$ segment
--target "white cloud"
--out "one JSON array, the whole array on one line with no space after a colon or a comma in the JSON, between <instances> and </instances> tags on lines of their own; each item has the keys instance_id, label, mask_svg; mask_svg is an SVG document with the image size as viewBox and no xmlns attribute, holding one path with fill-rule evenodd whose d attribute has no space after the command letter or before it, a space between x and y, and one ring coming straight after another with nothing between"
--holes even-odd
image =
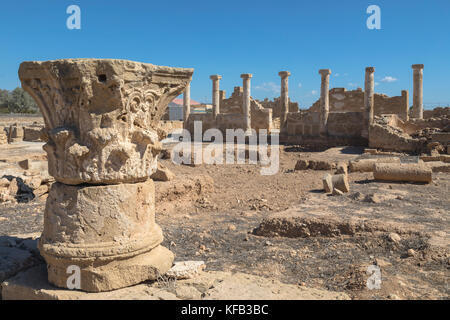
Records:
<instances>
[{"instance_id":1,"label":"white cloud","mask_svg":"<svg viewBox=\"0 0 450 320\"><path fill-rule=\"evenodd\" d=\"M311 93L313 95L317 95L318 92L316 90L312 90Z\"/></svg>"},{"instance_id":2,"label":"white cloud","mask_svg":"<svg viewBox=\"0 0 450 320\"><path fill-rule=\"evenodd\" d=\"M255 86L254 89L257 90L268 92L276 93L280 93L280 85L278 85L273 82L266 82L262 84Z\"/></svg>"},{"instance_id":3,"label":"white cloud","mask_svg":"<svg viewBox=\"0 0 450 320\"><path fill-rule=\"evenodd\" d=\"M355 83L350 83L352 82L348 83L348 86L351 87L356 87L359 85Z\"/></svg>"},{"instance_id":4,"label":"white cloud","mask_svg":"<svg viewBox=\"0 0 450 320\"><path fill-rule=\"evenodd\" d=\"M379 85L379 82L375 82L374 85L377 86Z\"/></svg>"},{"instance_id":5,"label":"white cloud","mask_svg":"<svg viewBox=\"0 0 450 320\"><path fill-rule=\"evenodd\" d=\"M338 77L339 77L339 75L341 74L337 73L333 76Z\"/></svg>"},{"instance_id":6,"label":"white cloud","mask_svg":"<svg viewBox=\"0 0 450 320\"><path fill-rule=\"evenodd\" d=\"M299 83L298 86L300 89L302 87L302 83Z\"/></svg>"},{"instance_id":7,"label":"white cloud","mask_svg":"<svg viewBox=\"0 0 450 320\"><path fill-rule=\"evenodd\" d=\"M385 76L382 80L381 78L381 82L385 82L389 83L397 81L398 79L395 78L391 76Z\"/></svg>"}]
</instances>

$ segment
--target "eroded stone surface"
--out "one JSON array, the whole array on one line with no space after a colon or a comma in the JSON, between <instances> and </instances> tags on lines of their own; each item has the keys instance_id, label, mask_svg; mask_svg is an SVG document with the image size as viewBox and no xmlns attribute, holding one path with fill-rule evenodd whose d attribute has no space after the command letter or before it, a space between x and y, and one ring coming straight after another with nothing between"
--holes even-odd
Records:
<instances>
[{"instance_id":1,"label":"eroded stone surface","mask_svg":"<svg viewBox=\"0 0 450 320\"><path fill-rule=\"evenodd\" d=\"M19 74L23 88L35 99L41 110L46 124L45 133L47 142L44 148L48 154L49 172L58 181L68 184L93 183L110 183L144 181L156 168L156 156L160 150L157 132L157 124L170 101L181 93L189 82L193 73L192 69L171 68L123 60L91 59L69 59L41 62L36 61L21 63Z\"/></svg>"},{"instance_id":2,"label":"eroded stone surface","mask_svg":"<svg viewBox=\"0 0 450 320\"><path fill-rule=\"evenodd\" d=\"M89 293L73 290L61 289L50 286L46 280L45 264L30 269L2 283L2 298L6 300L16 299L21 300L109 300L114 299L119 300L161 300L194 299L221 300L227 299L246 300L288 299L293 300L316 299L349 300L349 296L344 293L296 286L265 278L241 273L219 272L206 272L193 279L181 280L169 285L156 282L142 284L109 292Z\"/></svg>"}]
</instances>

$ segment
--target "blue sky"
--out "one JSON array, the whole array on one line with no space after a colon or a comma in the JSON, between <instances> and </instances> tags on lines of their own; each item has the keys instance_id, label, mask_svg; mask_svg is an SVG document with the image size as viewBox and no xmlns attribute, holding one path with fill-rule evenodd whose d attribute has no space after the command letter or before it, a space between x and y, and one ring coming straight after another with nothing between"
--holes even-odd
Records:
<instances>
[{"instance_id":1,"label":"blue sky","mask_svg":"<svg viewBox=\"0 0 450 320\"><path fill-rule=\"evenodd\" d=\"M260 99L279 95L279 70L289 70L291 74L289 86L291 99L300 103L301 108L307 108L317 99L320 88L319 68L330 68L332 72L330 87L344 87L351 89L363 86L365 66L375 66L376 91L390 95L400 95L401 89L408 89L412 95L412 64L424 63L424 104L450 103L450 0L411 1L399 0L286 1L244 0L213 1L93 0L18 0L2 2L0 16L2 43L0 50L0 88L12 89L19 85L17 73L20 62L27 60L45 60L65 58L119 58L170 66L195 68L191 89L191 98L202 102L211 100L211 74L222 74L221 87L231 94L234 86L242 85L240 73L252 73L252 96ZM81 9L81 30L70 30L66 28L67 6L77 4ZM366 26L367 15L366 10L369 5L378 5L381 9L381 30L369 30Z\"/></svg>"}]
</instances>

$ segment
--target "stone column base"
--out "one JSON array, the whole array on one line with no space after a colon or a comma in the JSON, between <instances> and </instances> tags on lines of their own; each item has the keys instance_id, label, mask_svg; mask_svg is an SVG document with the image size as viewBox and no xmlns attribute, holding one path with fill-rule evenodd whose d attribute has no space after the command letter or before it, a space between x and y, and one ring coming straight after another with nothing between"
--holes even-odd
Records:
<instances>
[{"instance_id":1,"label":"stone column base","mask_svg":"<svg viewBox=\"0 0 450 320\"><path fill-rule=\"evenodd\" d=\"M159 245L150 251L125 260L115 260L108 262L94 262L86 266L80 266L80 278L81 290L89 292L96 292L109 291L137 284L147 280L155 280L161 275L165 274L172 266L174 258L174 254L166 248ZM60 261L56 264L47 264L48 276L48 281L55 286L63 288L68 288L67 283L68 280L74 273L67 273L68 267L72 265L78 266L75 262L65 261Z\"/></svg>"}]
</instances>

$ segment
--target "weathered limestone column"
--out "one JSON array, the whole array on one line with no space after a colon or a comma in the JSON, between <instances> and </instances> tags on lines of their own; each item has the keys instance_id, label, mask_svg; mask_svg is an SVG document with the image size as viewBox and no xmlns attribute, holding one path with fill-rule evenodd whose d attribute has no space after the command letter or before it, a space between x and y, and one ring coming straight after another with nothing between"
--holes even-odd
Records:
<instances>
[{"instance_id":1,"label":"weathered limestone column","mask_svg":"<svg viewBox=\"0 0 450 320\"><path fill-rule=\"evenodd\" d=\"M241 78L243 79L243 108L244 114L246 118L246 125L245 129L246 133L251 132L251 113L250 106L251 88L250 79L252 78L252 74L241 74Z\"/></svg>"},{"instance_id":2,"label":"weathered limestone column","mask_svg":"<svg viewBox=\"0 0 450 320\"><path fill-rule=\"evenodd\" d=\"M190 113L190 84L189 82L186 86L186 87L183 94L183 117L184 123L186 126Z\"/></svg>"},{"instance_id":3,"label":"weathered limestone column","mask_svg":"<svg viewBox=\"0 0 450 320\"><path fill-rule=\"evenodd\" d=\"M402 89L401 94L403 101L403 113L402 118L404 121L408 121L409 119L409 94L408 90L403 90Z\"/></svg>"},{"instance_id":4,"label":"weathered limestone column","mask_svg":"<svg viewBox=\"0 0 450 320\"><path fill-rule=\"evenodd\" d=\"M369 126L373 123L374 111L374 75L375 67L367 67L365 70L365 78L364 101L364 111L363 115L364 123L363 129L361 133L362 137L369 139Z\"/></svg>"},{"instance_id":5,"label":"weathered limestone column","mask_svg":"<svg viewBox=\"0 0 450 320\"><path fill-rule=\"evenodd\" d=\"M329 77L331 73L331 69L323 69L319 70L319 74L321 74L321 84L320 107L320 133L322 134L326 134L327 130L327 125L329 110Z\"/></svg>"},{"instance_id":6,"label":"weathered limestone column","mask_svg":"<svg viewBox=\"0 0 450 320\"><path fill-rule=\"evenodd\" d=\"M423 72L424 64L412 64L413 74L413 100L412 117L414 118L423 119Z\"/></svg>"},{"instance_id":7,"label":"weathered limestone column","mask_svg":"<svg viewBox=\"0 0 450 320\"><path fill-rule=\"evenodd\" d=\"M219 93L219 105L222 106L223 102L223 100L227 99L226 98L226 91L224 90L220 90Z\"/></svg>"},{"instance_id":8,"label":"weathered limestone column","mask_svg":"<svg viewBox=\"0 0 450 320\"><path fill-rule=\"evenodd\" d=\"M160 245L163 239L161 228L155 223L155 185L149 177L157 168L157 157L161 149L157 133L158 123L170 101L183 92L192 77L193 69L170 68L123 60L99 59L69 59L41 62L25 62L20 65L19 76L23 87L36 101L44 117L46 142L43 149L47 152L49 173L55 178L47 199L44 216L44 229L38 247L47 264L49 282L59 287L68 287L68 277L74 273L73 265L80 270L81 290L92 292L107 291L139 283L165 273L172 265L174 256L170 251Z\"/></svg>"},{"instance_id":9,"label":"weathered limestone column","mask_svg":"<svg viewBox=\"0 0 450 320\"><path fill-rule=\"evenodd\" d=\"M212 97L213 111L213 115L215 119L220 112L220 97L219 90L220 92L219 84L221 78L223 78L219 75L211 75L210 78L211 79L213 83L212 90Z\"/></svg>"},{"instance_id":10,"label":"weathered limestone column","mask_svg":"<svg viewBox=\"0 0 450 320\"><path fill-rule=\"evenodd\" d=\"M279 75L281 78L281 82L280 103L281 110L280 127L280 131L281 131L285 132L287 129L286 124L287 126L287 115L289 111L289 104L288 83L288 77L292 74L288 71L281 71L280 70Z\"/></svg>"}]
</instances>

